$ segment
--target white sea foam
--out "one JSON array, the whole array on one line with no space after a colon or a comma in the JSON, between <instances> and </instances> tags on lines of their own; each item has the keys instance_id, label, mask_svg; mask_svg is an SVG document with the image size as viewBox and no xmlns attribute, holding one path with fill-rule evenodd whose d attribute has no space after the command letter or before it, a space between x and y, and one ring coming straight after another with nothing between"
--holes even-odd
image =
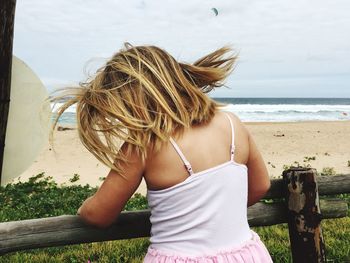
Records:
<instances>
[{"instance_id":1,"label":"white sea foam","mask_svg":"<svg viewBox=\"0 0 350 263\"><path fill-rule=\"evenodd\" d=\"M291 104L229 104L223 109L236 113L243 121L260 122L266 122L279 121L283 122L296 121L321 121L344 120L350 120L350 105L313 105Z\"/></svg>"},{"instance_id":2,"label":"white sea foam","mask_svg":"<svg viewBox=\"0 0 350 263\"><path fill-rule=\"evenodd\" d=\"M253 122L284 122L307 121L327 121L350 120L350 105L338 105L316 104L314 105L306 104L243 104L228 104L224 109L224 110L233 112L240 117L242 121ZM67 123L75 123L75 116L76 106L74 105L66 110L61 119L60 122ZM58 103L52 108L56 111L58 107L62 105L62 103Z\"/></svg>"},{"instance_id":3,"label":"white sea foam","mask_svg":"<svg viewBox=\"0 0 350 263\"><path fill-rule=\"evenodd\" d=\"M303 112L308 113L308 112L312 113L321 112L336 112L334 111L343 112L350 112L350 105L313 105L291 104L234 104L227 104L226 109L230 111L241 112L263 112L267 113L282 112Z\"/></svg>"}]
</instances>

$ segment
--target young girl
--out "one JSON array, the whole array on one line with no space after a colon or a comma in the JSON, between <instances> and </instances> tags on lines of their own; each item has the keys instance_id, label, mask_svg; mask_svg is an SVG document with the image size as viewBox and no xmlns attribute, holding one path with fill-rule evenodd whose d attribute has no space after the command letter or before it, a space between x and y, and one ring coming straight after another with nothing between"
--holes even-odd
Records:
<instances>
[{"instance_id":1,"label":"young girl","mask_svg":"<svg viewBox=\"0 0 350 263\"><path fill-rule=\"evenodd\" d=\"M121 212L125 204L139 186L143 177L146 181L148 202L151 210L151 244L143 262L272 262L270 255L258 235L249 228L247 217L247 207L259 201L269 189L270 183L265 165L251 135L237 117L232 113L220 111L221 105L204 94L221 85L232 70L236 57L230 54L230 48L224 47L200 59L193 64L180 63L165 51L155 46L133 46L126 43L125 48L114 55L90 82L81 85L59 111L58 118L70 105L77 104L77 122L80 139L87 149L111 169L108 175L96 194L84 201L78 212L87 223L101 227L105 227L113 223Z\"/></svg>"}]
</instances>

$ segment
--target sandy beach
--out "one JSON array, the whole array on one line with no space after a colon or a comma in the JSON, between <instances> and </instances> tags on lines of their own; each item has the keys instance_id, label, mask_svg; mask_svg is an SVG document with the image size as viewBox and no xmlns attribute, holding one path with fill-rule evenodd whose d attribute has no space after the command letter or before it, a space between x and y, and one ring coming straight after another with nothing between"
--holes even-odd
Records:
<instances>
[{"instance_id":1,"label":"sandy beach","mask_svg":"<svg viewBox=\"0 0 350 263\"><path fill-rule=\"evenodd\" d=\"M350 174L350 167L347 165L350 160L350 121L339 121L335 122L301 122L279 123L245 123L253 136L263 156L271 177L274 178L281 176L284 165L290 165L297 161L301 165L309 164L320 172L325 168L332 168L337 174L341 173ZM55 181L60 184L63 183L70 184L69 180L75 174L80 174L80 180L75 183L80 184L100 185L102 182L100 178L106 176L109 170L84 148L80 142L76 130L66 130L62 131L56 131L54 139L54 151L50 145L46 146L33 164L20 176L20 180L25 180L34 175L43 172L48 176L52 176ZM147 193L144 181L137 191L143 194Z\"/></svg>"}]
</instances>

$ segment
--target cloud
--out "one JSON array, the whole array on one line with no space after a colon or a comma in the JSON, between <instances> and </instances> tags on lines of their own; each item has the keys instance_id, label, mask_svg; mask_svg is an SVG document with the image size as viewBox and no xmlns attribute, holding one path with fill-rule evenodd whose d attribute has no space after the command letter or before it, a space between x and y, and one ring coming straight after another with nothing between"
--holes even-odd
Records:
<instances>
[{"instance_id":1,"label":"cloud","mask_svg":"<svg viewBox=\"0 0 350 263\"><path fill-rule=\"evenodd\" d=\"M92 58L107 58L122 47L122 42L129 41L134 44L153 44L165 48L179 60L192 61L225 44L232 44L240 53L240 60L235 77L252 79L272 78L284 75L297 77L301 74L339 73L350 66L350 35L350 17L347 11L350 7L350 2L343 0L334 2L325 0L313 1L275 1L201 0L182 1L168 0L161 1L149 0L121 1L107 0L95 1L69 0L53 1L26 0L17 2L14 47L14 52L34 68L41 78L67 81L85 78L84 65ZM218 17L211 11L214 6L219 12ZM266 92L270 83L266 83ZM96 69L100 63L96 63Z\"/></svg>"}]
</instances>

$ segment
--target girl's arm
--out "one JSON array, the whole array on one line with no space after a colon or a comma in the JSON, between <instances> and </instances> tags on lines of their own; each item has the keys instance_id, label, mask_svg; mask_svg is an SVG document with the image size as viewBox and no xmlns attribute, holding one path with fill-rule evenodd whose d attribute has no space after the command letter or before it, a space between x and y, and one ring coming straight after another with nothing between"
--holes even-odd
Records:
<instances>
[{"instance_id":1,"label":"girl's arm","mask_svg":"<svg viewBox=\"0 0 350 263\"><path fill-rule=\"evenodd\" d=\"M130 163L125 165L124 170L126 179L121 176L112 169L109 173L101 186L95 194L84 201L82 205L78 210L79 215L86 223L100 227L106 227L112 224L117 218L129 199L137 189L141 182L144 171L145 165L137 154L133 153L128 156ZM120 150L125 150L124 144Z\"/></svg>"},{"instance_id":2,"label":"girl's arm","mask_svg":"<svg viewBox=\"0 0 350 263\"><path fill-rule=\"evenodd\" d=\"M256 145L252 137L248 131L249 149L249 156L247 164L248 170L248 207L254 204L264 197L266 193L270 187L270 181L267 169L261 154Z\"/></svg>"}]
</instances>

